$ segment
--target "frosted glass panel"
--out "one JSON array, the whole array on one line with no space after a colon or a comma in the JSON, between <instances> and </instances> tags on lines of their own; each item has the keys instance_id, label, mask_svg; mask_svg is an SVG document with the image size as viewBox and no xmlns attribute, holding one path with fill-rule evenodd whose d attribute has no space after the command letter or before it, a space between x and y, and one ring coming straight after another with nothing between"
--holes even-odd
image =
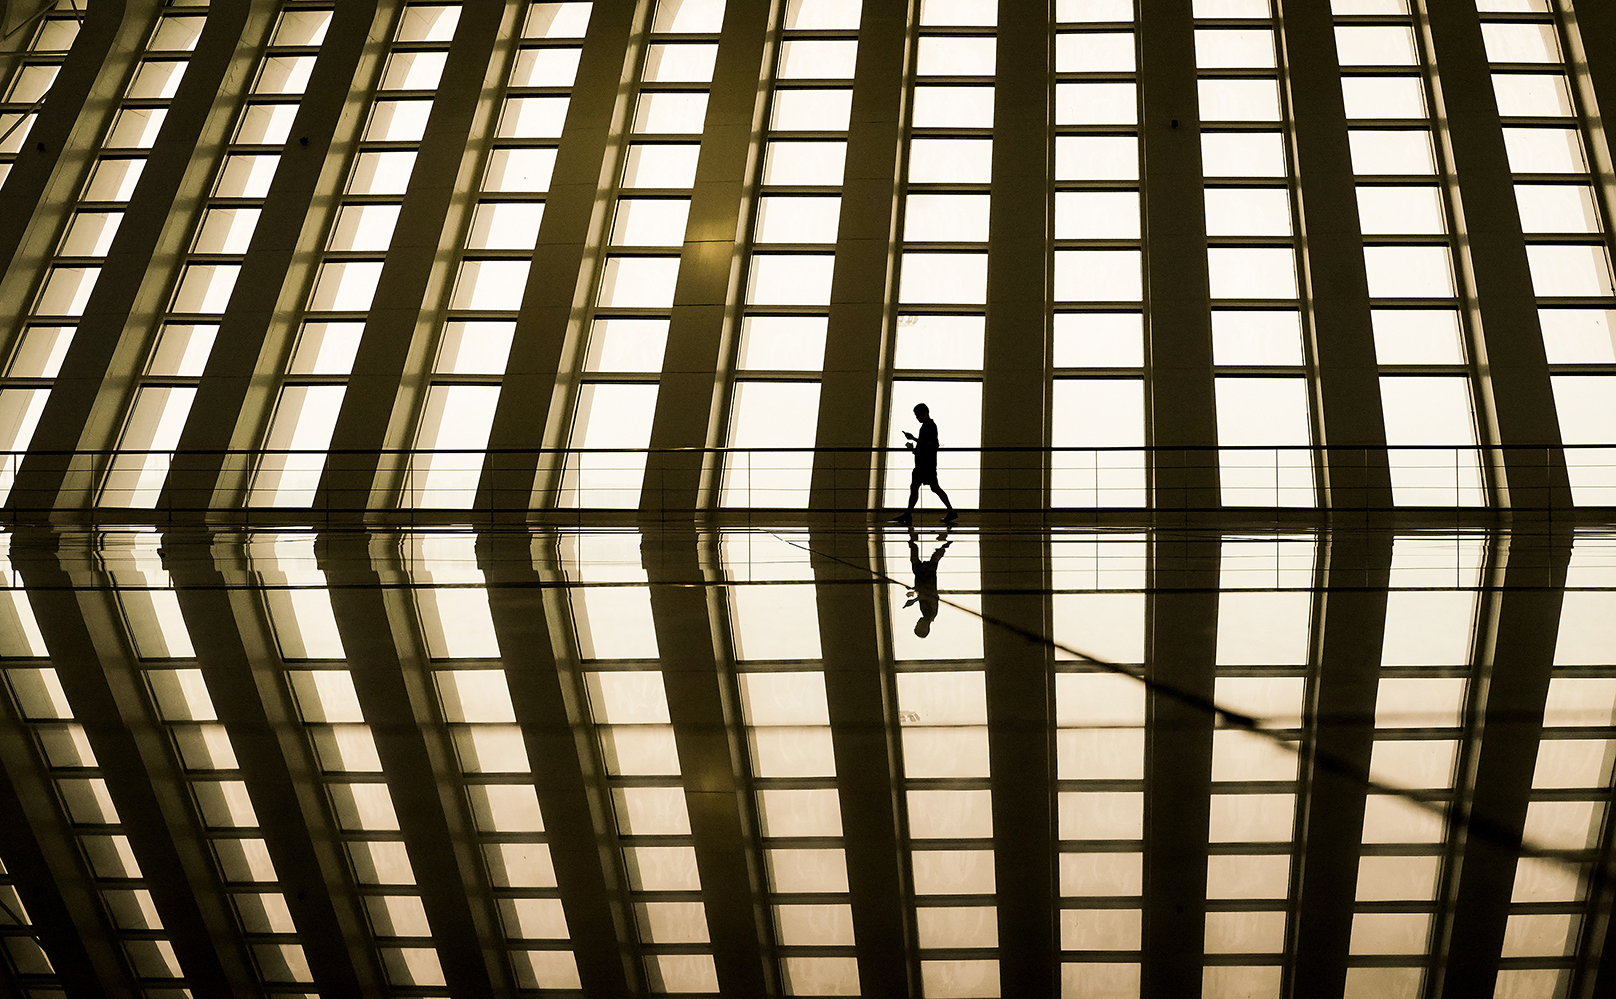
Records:
<instances>
[{"instance_id":1,"label":"frosted glass panel","mask_svg":"<svg viewBox=\"0 0 1616 999\"><path fill-rule=\"evenodd\" d=\"M738 382L732 414L729 446L733 448L813 448L819 406L819 385L815 382ZM810 450L772 451L735 451L727 455L722 505L730 507L806 507L814 457Z\"/></svg>"}]
</instances>

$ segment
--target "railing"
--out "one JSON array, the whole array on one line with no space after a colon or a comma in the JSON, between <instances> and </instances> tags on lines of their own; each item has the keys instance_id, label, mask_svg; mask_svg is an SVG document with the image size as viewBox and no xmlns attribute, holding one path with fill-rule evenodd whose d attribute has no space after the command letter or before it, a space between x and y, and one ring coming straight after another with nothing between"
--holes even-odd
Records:
<instances>
[{"instance_id":1,"label":"railing","mask_svg":"<svg viewBox=\"0 0 1616 999\"><path fill-rule=\"evenodd\" d=\"M899 448L650 448L642 449L345 450L0 452L0 495L13 518L70 510L155 512L159 515L294 512L468 511L488 513L734 510L854 511L905 506L913 459ZM1616 445L1572 445L1561 447L1165 447L944 449L938 456L938 482L960 509L1016 510L1242 509L1361 510L1400 508L1532 510L1616 506ZM924 486L921 505L942 505Z\"/></svg>"}]
</instances>

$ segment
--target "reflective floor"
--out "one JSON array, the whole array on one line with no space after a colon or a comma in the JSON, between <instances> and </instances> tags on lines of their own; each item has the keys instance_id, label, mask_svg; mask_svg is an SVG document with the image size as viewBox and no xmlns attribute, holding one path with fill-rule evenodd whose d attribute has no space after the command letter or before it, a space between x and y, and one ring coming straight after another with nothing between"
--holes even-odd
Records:
<instances>
[{"instance_id":1,"label":"reflective floor","mask_svg":"<svg viewBox=\"0 0 1616 999\"><path fill-rule=\"evenodd\" d=\"M1616 989L1616 954L1606 947L1613 888L1609 812L1616 741L1616 532L1568 525L1550 530L1064 530L904 527L270 532L16 532L6 537L0 609L0 887L1 993L20 995L512 996L524 993L923 996L1496 997L1556 999Z\"/></svg>"}]
</instances>

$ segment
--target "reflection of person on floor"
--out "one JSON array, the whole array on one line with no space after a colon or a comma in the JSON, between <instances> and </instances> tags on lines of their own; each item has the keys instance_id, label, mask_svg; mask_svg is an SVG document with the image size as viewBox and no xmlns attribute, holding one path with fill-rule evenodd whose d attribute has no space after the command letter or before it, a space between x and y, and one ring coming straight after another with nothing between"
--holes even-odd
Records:
<instances>
[{"instance_id":1,"label":"reflection of person on floor","mask_svg":"<svg viewBox=\"0 0 1616 999\"><path fill-rule=\"evenodd\" d=\"M948 510L942 522L951 523L959 518L945 491L938 485L937 470L937 453L940 446L936 423L929 417L929 407L923 403L915 405L913 412L920 423L920 433L918 437L903 430L903 436L909 441L905 446L913 451L915 462L906 511L895 518L894 522L907 524L911 522L921 485L927 485L944 503Z\"/></svg>"},{"instance_id":2,"label":"reflection of person on floor","mask_svg":"<svg viewBox=\"0 0 1616 999\"><path fill-rule=\"evenodd\" d=\"M908 539L911 566L915 579L914 587L909 593L905 608L919 604L921 615L914 628L915 634L921 638L926 638L938 613L939 605L937 584L938 566L946 550L952 542L948 540L948 530L944 531L937 539L941 543L927 560L921 561L917 534L911 528Z\"/></svg>"}]
</instances>

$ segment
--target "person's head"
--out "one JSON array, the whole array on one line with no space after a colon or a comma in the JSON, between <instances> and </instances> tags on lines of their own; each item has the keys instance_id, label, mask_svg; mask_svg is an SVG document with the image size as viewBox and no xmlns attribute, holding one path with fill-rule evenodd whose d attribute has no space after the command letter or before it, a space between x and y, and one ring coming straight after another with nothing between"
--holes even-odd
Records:
<instances>
[{"instance_id":1,"label":"person's head","mask_svg":"<svg viewBox=\"0 0 1616 999\"><path fill-rule=\"evenodd\" d=\"M928 637L931 625L931 619L926 617L921 617L917 622L914 628L914 632L916 636L923 639Z\"/></svg>"},{"instance_id":2,"label":"person's head","mask_svg":"<svg viewBox=\"0 0 1616 999\"><path fill-rule=\"evenodd\" d=\"M929 417L929 407L924 403L920 403L915 406L913 411L918 421L925 422Z\"/></svg>"}]
</instances>

